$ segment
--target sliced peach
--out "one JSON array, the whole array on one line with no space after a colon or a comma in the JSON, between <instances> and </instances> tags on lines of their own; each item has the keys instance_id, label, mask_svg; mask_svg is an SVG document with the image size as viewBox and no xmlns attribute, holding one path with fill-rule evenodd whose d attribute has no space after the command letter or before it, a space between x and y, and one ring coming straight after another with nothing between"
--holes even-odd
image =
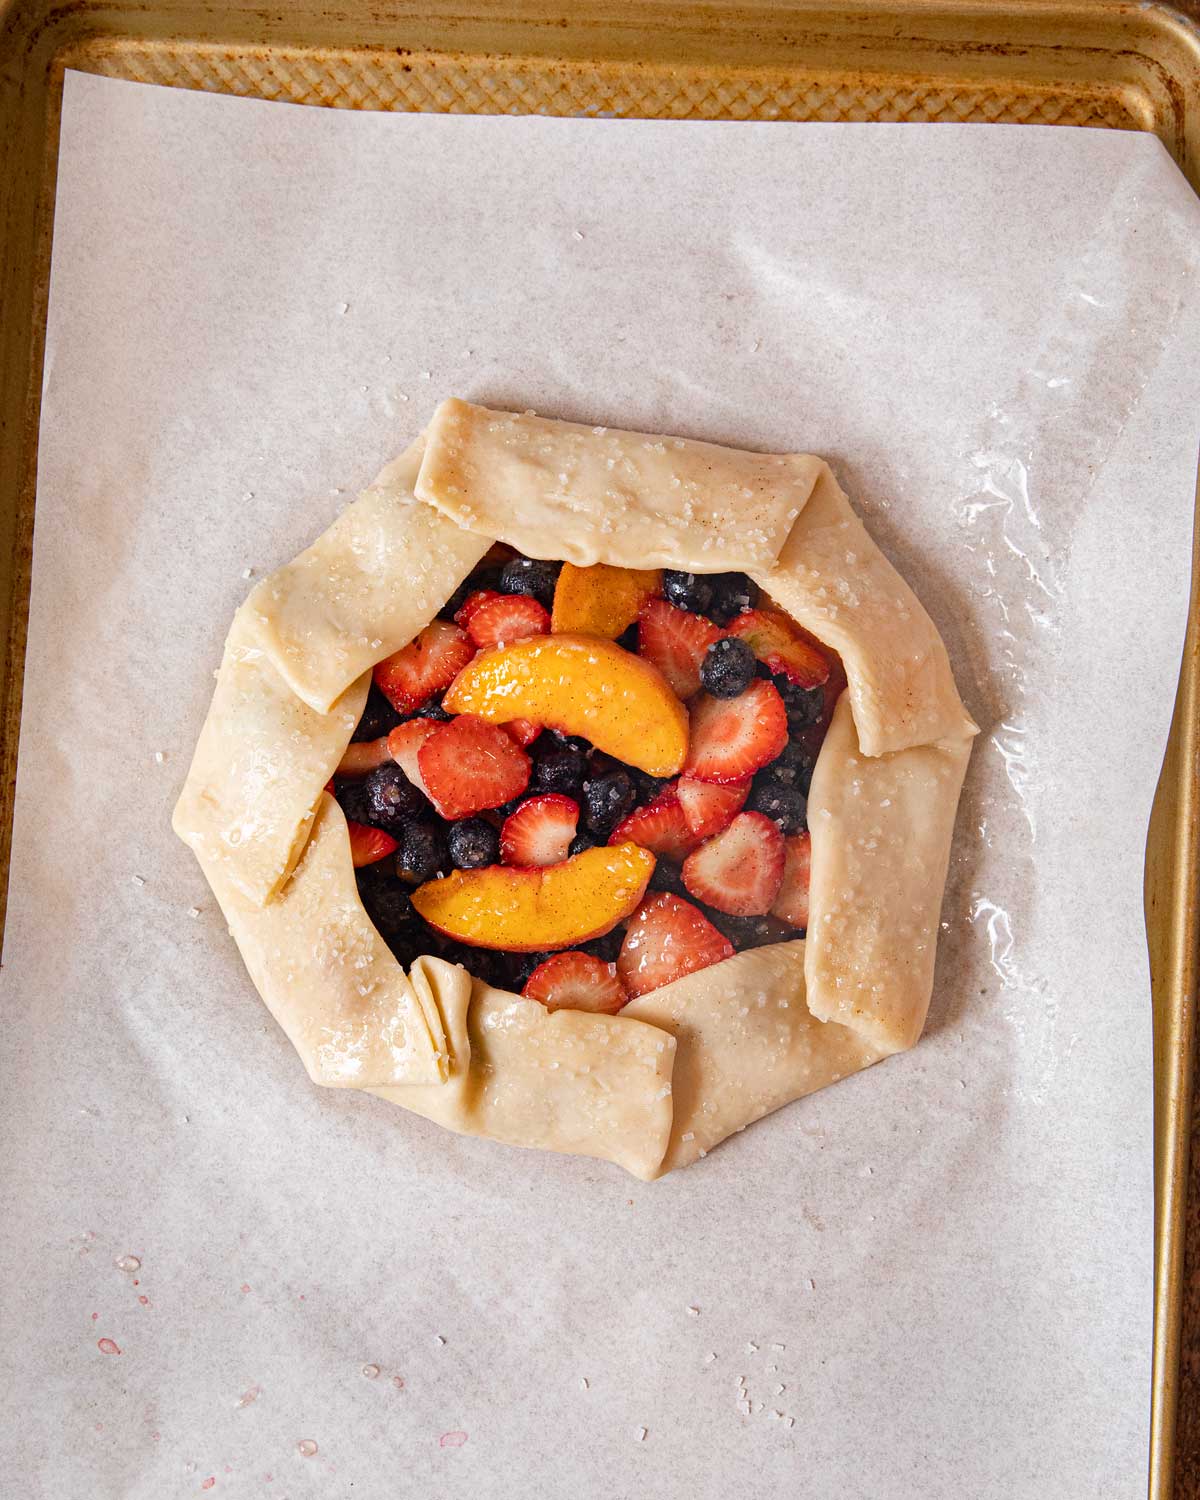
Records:
<instances>
[{"instance_id":1,"label":"sliced peach","mask_svg":"<svg viewBox=\"0 0 1200 1500\"><path fill-rule=\"evenodd\" d=\"M638 570L599 564L587 567L578 567L568 562L563 565L558 578L553 599L552 630L556 633L573 633L615 639L637 620L641 607L646 600L662 591L662 570Z\"/></svg>"},{"instance_id":2,"label":"sliced peach","mask_svg":"<svg viewBox=\"0 0 1200 1500\"><path fill-rule=\"evenodd\" d=\"M637 908L656 864L653 854L632 844L589 849L556 865L520 868L497 865L458 871L420 886L412 894L412 905L431 926L463 943L474 946L515 951L538 951L567 947L603 935Z\"/></svg>"},{"instance_id":3,"label":"sliced peach","mask_svg":"<svg viewBox=\"0 0 1200 1500\"><path fill-rule=\"evenodd\" d=\"M459 674L444 696L443 707L452 714L469 713L499 723L521 717L583 738L617 759L661 778L677 774L687 757L689 716L657 668L610 641L588 636L552 635L534 637L478 654Z\"/></svg>"}]
</instances>

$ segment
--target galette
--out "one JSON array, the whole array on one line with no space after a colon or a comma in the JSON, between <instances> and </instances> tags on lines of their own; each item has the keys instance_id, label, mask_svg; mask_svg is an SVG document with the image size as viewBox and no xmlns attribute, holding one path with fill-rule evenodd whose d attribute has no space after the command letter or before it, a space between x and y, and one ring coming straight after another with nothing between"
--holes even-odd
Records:
<instances>
[{"instance_id":1,"label":"galette","mask_svg":"<svg viewBox=\"0 0 1200 1500\"><path fill-rule=\"evenodd\" d=\"M464 1134L612 1160L644 1180L692 1162L760 1116L916 1043L925 1022L957 802L976 726L961 704L942 640L919 601L867 534L824 461L494 411L451 398L440 405L425 432L295 560L256 585L235 617L173 827L196 854L259 992L317 1084L362 1089Z\"/></svg>"}]
</instances>

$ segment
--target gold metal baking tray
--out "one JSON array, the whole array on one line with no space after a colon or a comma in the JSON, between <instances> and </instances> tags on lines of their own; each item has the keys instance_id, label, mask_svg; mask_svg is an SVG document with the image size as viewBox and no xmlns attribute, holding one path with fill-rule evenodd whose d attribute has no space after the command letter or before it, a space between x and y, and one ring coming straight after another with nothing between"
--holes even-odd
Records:
<instances>
[{"instance_id":1,"label":"gold metal baking tray","mask_svg":"<svg viewBox=\"0 0 1200 1500\"><path fill-rule=\"evenodd\" d=\"M241 0L0 0L0 612L8 635L0 685L0 905L5 898L31 556L37 428L62 74L66 67L159 84L344 108L685 118L1031 123L1137 129L1156 133L1200 191L1200 0L1179 7L1111 0L1010 0L1004 5L937 0L871 4L686 0L347 0L342 8L301 0L273 9ZM1197 943L1198 796L1194 769L1200 749L1200 551L1194 556L1192 608L1175 715L1147 847L1146 904L1155 1011L1156 1169L1156 1294L1150 1500L1168 1500L1172 1488Z\"/></svg>"}]
</instances>

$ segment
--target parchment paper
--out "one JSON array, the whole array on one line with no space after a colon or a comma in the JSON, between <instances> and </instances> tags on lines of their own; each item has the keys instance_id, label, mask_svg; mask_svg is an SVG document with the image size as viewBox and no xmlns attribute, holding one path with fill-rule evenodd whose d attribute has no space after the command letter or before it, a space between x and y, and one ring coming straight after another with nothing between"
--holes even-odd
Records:
<instances>
[{"instance_id":1,"label":"parchment paper","mask_svg":"<svg viewBox=\"0 0 1200 1500\"><path fill-rule=\"evenodd\" d=\"M272 1497L811 1497L1131 1500L1144 1492L1151 1324L1151 1052L1141 890L1144 834L1172 702L1184 622L1196 436L1198 206L1154 138L1060 130L475 119L304 110L70 76L65 100L43 409L32 609L5 967L3 1473L10 1494L155 1500L199 1492ZM251 582L306 544L450 394L577 419L825 455L944 632L980 736L960 818L931 1025L920 1047L759 1123L691 1169L646 1187L603 1165L460 1139L364 1095L315 1089L254 994L193 859L167 829L231 613Z\"/></svg>"}]
</instances>

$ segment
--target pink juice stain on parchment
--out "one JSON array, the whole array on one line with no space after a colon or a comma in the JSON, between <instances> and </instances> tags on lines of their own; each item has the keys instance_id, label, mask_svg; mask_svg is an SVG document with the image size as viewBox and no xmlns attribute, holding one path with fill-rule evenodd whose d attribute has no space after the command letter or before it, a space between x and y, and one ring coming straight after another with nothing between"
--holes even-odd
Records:
<instances>
[{"instance_id":1,"label":"pink juice stain on parchment","mask_svg":"<svg viewBox=\"0 0 1200 1500\"><path fill-rule=\"evenodd\" d=\"M200 1487L201 1490L211 1490L215 1485L216 1481L215 1476L209 1476L201 1482Z\"/></svg>"},{"instance_id":2,"label":"pink juice stain on parchment","mask_svg":"<svg viewBox=\"0 0 1200 1500\"><path fill-rule=\"evenodd\" d=\"M439 1440L439 1448L460 1448L468 1441L468 1435L465 1431L456 1430L443 1433Z\"/></svg>"},{"instance_id":3,"label":"pink juice stain on parchment","mask_svg":"<svg viewBox=\"0 0 1200 1500\"><path fill-rule=\"evenodd\" d=\"M123 1352L112 1338L105 1337L98 1340L97 1347L102 1354L119 1355Z\"/></svg>"}]
</instances>

